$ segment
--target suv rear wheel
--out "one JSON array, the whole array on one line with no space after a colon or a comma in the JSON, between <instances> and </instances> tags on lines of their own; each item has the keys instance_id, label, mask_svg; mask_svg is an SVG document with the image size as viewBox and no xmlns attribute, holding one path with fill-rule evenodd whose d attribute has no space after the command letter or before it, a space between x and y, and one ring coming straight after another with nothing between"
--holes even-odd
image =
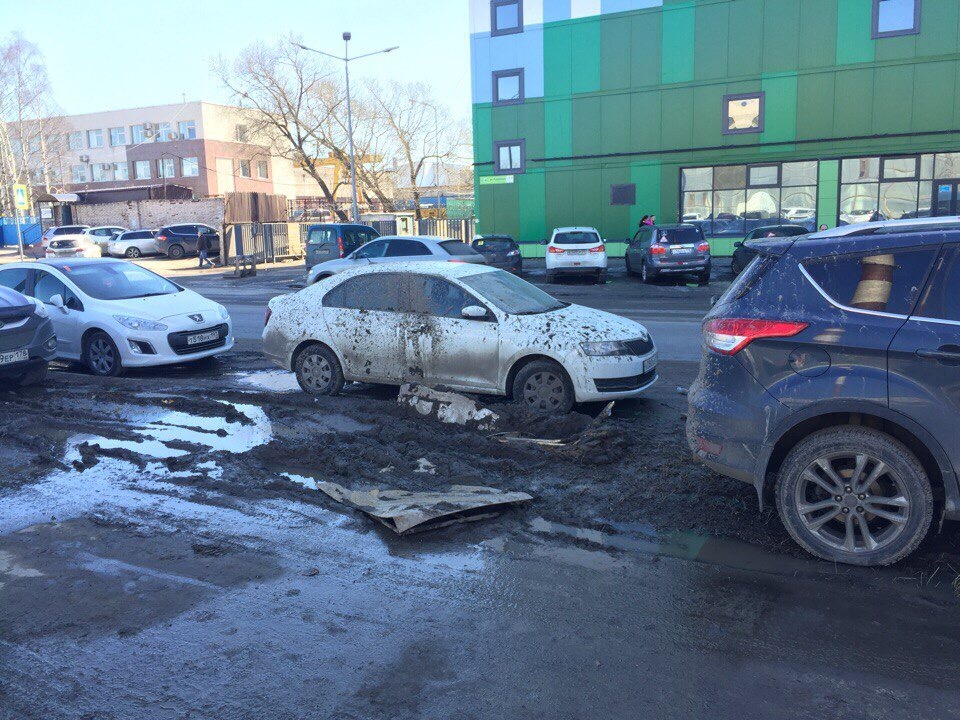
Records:
<instances>
[{"instance_id":1,"label":"suv rear wheel","mask_svg":"<svg viewBox=\"0 0 960 720\"><path fill-rule=\"evenodd\" d=\"M185 251L183 247L179 244L175 244L170 246L168 250L168 256L172 259L180 259L184 257Z\"/></svg>"},{"instance_id":2,"label":"suv rear wheel","mask_svg":"<svg viewBox=\"0 0 960 720\"><path fill-rule=\"evenodd\" d=\"M906 446L887 434L865 427L841 426L816 432L798 443L788 455L780 471L776 486L776 500L781 519L794 540L810 553L826 560L864 566L893 564L912 553L924 538L930 526L933 510L933 498L929 479L919 460Z\"/></svg>"}]
</instances>

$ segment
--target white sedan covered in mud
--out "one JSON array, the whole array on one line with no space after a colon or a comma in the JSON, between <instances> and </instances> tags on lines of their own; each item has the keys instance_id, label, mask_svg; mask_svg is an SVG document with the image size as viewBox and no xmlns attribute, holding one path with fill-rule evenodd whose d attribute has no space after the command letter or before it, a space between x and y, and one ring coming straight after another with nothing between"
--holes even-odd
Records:
<instances>
[{"instance_id":1,"label":"white sedan covered in mud","mask_svg":"<svg viewBox=\"0 0 960 720\"><path fill-rule=\"evenodd\" d=\"M294 371L303 390L315 394L337 394L348 381L394 384L416 382L470 392L509 395L537 411L566 412L576 403L635 397L657 381L657 353L650 335L641 324L609 313L562 302L514 275L494 268L464 264L422 262L361 267L327 278L294 294L271 299L263 336L265 354L279 366Z\"/></svg>"}]
</instances>

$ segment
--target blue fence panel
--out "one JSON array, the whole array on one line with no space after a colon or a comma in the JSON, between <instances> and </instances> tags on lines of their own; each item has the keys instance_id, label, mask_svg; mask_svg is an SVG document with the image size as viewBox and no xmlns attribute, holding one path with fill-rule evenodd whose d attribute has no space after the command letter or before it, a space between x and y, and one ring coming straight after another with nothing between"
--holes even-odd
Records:
<instances>
[{"instance_id":1,"label":"blue fence panel","mask_svg":"<svg viewBox=\"0 0 960 720\"><path fill-rule=\"evenodd\" d=\"M21 220L21 231L23 235L23 240L25 245L31 245L40 241L43 231L40 223L39 218L26 217ZM7 246L16 246L18 242L17 228L16 219L8 217L2 217L0 220L0 245Z\"/></svg>"}]
</instances>

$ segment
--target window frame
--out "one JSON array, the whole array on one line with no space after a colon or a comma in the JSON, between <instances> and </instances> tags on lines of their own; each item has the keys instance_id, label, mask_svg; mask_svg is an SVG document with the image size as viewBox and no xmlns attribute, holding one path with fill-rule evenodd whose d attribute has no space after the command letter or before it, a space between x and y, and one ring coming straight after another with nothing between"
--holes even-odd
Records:
<instances>
[{"instance_id":1,"label":"window frame","mask_svg":"<svg viewBox=\"0 0 960 720\"><path fill-rule=\"evenodd\" d=\"M137 160L133 161L133 168L134 180L148 180L153 178L153 173L152 162L148 159L144 160ZM145 166L147 170L147 176L141 176L139 170L140 166Z\"/></svg>"},{"instance_id":2,"label":"window frame","mask_svg":"<svg viewBox=\"0 0 960 720\"><path fill-rule=\"evenodd\" d=\"M188 177L199 177L200 173L199 158L195 156L190 157L181 157L181 177L187 178ZM188 173L186 164L189 160L191 163L191 170L195 170L195 172Z\"/></svg>"},{"instance_id":3,"label":"window frame","mask_svg":"<svg viewBox=\"0 0 960 720\"><path fill-rule=\"evenodd\" d=\"M525 100L525 69L521 67L492 71L492 105L496 107L524 104ZM500 100L498 84L500 80L508 77L517 77L519 85L519 97L515 99Z\"/></svg>"},{"instance_id":4,"label":"window frame","mask_svg":"<svg viewBox=\"0 0 960 720\"><path fill-rule=\"evenodd\" d=\"M266 160L256 160L256 167L257 173L256 175L257 179L265 180L269 180L269 162ZM261 167L264 170L261 174Z\"/></svg>"},{"instance_id":5,"label":"window frame","mask_svg":"<svg viewBox=\"0 0 960 720\"><path fill-rule=\"evenodd\" d=\"M610 205L617 207L636 206L636 183L615 183L610 185ZM626 202L617 202L617 190L630 194L630 200Z\"/></svg>"},{"instance_id":6,"label":"window frame","mask_svg":"<svg viewBox=\"0 0 960 720\"><path fill-rule=\"evenodd\" d=\"M247 179L252 178L252 169L250 159L242 159L238 158L236 168L236 177L247 178ZM244 174L244 163L246 163L246 174Z\"/></svg>"},{"instance_id":7,"label":"window frame","mask_svg":"<svg viewBox=\"0 0 960 720\"><path fill-rule=\"evenodd\" d=\"M879 158L879 183L890 182L919 182L921 173L921 154L912 155L908 154L906 155L893 155L885 156L881 155ZM885 163L889 160L901 160L904 159L913 159L915 162L915 169L913 177L895 177L887 178L885 175Z\"/></svg>"},{"instance_id":8,"label":"window frame","mask_svg":"<svg viewBox=\"0 0 960 720\"><path fill-rule=\"evenodd\" d=\"M525 174L526 168L526 160L525 139L512 139L504 140L494 141L494 175L518 175ZM504 147L511 147L513 146L519 146L520 152L520 165L518 169L504 169L500 167L500 150Z\"/></svg>"},{"instance_id":9,"label":"window frame","mask_svg":"<svg viewBox=\"0 0 960 720\"><path fill-rule=\"evenodd\" d=\"M524 32L523 0L491 0L490 5L491 19L490 28L490 36L495 37L521 33ZM509 6L514 4L517 8L518 24L514 27L503 29L499 28L497 24L497 9L501 7Z\"/></svg>"},{"instance_id":10,"label":"window frame","mask_svg":"<svg viewBox=\"0 0 960 720\"><path fill-rule=\"evenodd\" d=\"M84 133L81 129L67 133L67 149L71 151L82 151L84 148Z\"/></svg>"},{"instance_id":11,"label":"window frame","mask_svg":"<svg viewBox=\"0 0 960 720\"><path fill-rule=\"evenodd\" d=\"M181 137L179 138L188 140L192 139L196 139L196 120L182 120L177 122L177 134ZM185 129L190 132L184 132Z\"/></svg>"},{"instance_id":12,"label":"window frame","mask_svg":"<svg viewBox=\"0 0 960 720\"><path fill-rule=\"evenodd\" d=\"M764 132L765 126L765 91L760 90L755 92L732 94L723 95L721 125L722 135L732 135L755 134ZM748 99L759 99L759 119L757 128L733 129L729 129L729 105L730 101L745 100Z\"/></svg>"},{"instance_id":13,"label":"window frame","mask_svg":"<svg viewBox=\"0 0 960 720\"><path fill-rule=\"evenodd\" d=\"M755 163L746 165L746 171L745 188L748 190L753 189L778 188L782 188L782 163L777 162L773 163ZM776 169L776 182L766 184L760 183L751 183L751 170L761 168L768 168L772 167Z\"/></svg>"},{"instance_id":14,"label":"window frame","mask_svg":"<svg viewBox=\"0 0 960 720\"><path fill-rule=\"evenodd\" d=\"M888 31L880 31L879 27L880 13L880 3L884 0L872 0L871 38L873 40L910 35L919 34L921 29L921 20L922 0L914 0L914 20L912 28L908 29Z\"/></svg>"},{"instance_id":15,"label":"window frame","mask_svg":"<svg viewBox=\"0 0 960 720\"><path fill-rule=\"evenodd\" d=\"M157 175L158 179L170 179L176 177L176 165L174 157L162 157L157 160ZM169 168L169 174L167 174L166 168Z\"/></svg>"},{"instance_id":16,"label":"window frame","mask_svg":"<svg viewBox=\"0 0 960 720\"><path fill-rule=\"evenodd\" d=\"M102 128L97 128L93 129L86 130L87 138L87 145L88 149L96 149L103 148L105 142ZM94 145L92 141L94 137L98 137L99 144Z\"/></svg>"},{"instance_id":17,"label":"window frame","mask_svg":"<svg viewBox=\"0 0 960 720\"><path fill-rule=\"evenodd\" d=\"M78 184L90 182L89 177L90 177L87 163L80 163L78 164L74 164L70 166L71 174L71 184ZM83 170L82 171L83 178L78 178L78 173L73 172L78 168Z\"/></svg>"}]
</instances>

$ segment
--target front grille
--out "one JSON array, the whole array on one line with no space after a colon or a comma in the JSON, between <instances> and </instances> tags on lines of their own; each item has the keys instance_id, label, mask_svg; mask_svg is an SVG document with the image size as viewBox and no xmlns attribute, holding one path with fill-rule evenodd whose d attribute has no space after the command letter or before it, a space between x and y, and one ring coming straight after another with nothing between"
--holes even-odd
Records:
<instances>
[{"instance_id":1,"label":"front grille","mask_svg":"<svg viewBox=\"0 0 960 720\"><path fill-rule=\"evenodd\" d=\"M625 392L638 389L650 383L656 376L656 368L640 375L621 378L603 379L593 379L598 392Z\"/></svg>"},{"instance_id":2,"label":"front grille","mask_svg":"<svg viewBox=\"0 0 960 720\"><path fill-rule=\"evenodd\" d=\"M641 338L625 341L624 343L630 352L631 355L640 356L644 356L654 349L653 341L649 335L646 339Z\"/></svg>"},{"instance_id":3,"label":"front grille","mask_svg":"<svg viewBox=\"0 0 960 720\"><path fill-rule=\"evenodd\" d=\"M198 353L221 347L226 344L228 332L228 327L225 323L215 327L172 333L167 336L168 341L172 350L178 355L186 355ZM218 339L198 344L188 345L188 337L195 335L214 331L218 331L219 336Z\"/></svg>"}]
</instances>

